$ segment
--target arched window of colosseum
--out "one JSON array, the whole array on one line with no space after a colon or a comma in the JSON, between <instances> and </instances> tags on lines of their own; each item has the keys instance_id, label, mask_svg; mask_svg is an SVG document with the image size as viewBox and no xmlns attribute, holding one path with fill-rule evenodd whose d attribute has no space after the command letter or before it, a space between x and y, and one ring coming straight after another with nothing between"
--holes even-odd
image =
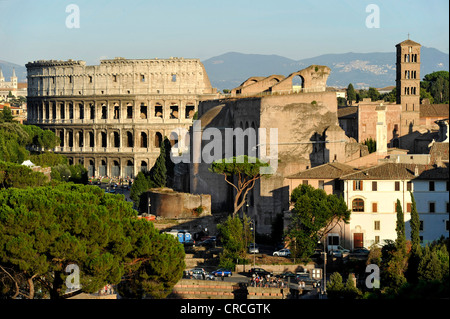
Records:
<instances>
[{"instance_id":1,"label":"arched window of colosseum","mask_svg":"<svg viewBox=\"0 0 450 319\"><path fill-rule=\"evenodd\" d=\"M106 161L105 160L101 160L99 168L99 175L102 176L106 176L107 169L106 165Z\"/></svg>"},{"instance_id":2,"label":"arched window of colosseum","mask_svg":"<svg viewBox=\"0 0 450 319\"><path fill-rule=\"evenodd\" d=\"M133 105L130 103L128 103L127 106L127 119L132 119L133 117Z\"/></svg>"},{"instance_id":3,"label":"arched window of colosseum","mask_svg":"<svg viewBox=\"0 0 450 319\"><path fill-rule=\"evenodd\" d=\"M113 164L111 168L111 173L112 177L119 177L120 175L120 165L118 161L114 159Z\"/></svg>"},{"instance_id":4,"label":"arched window of colosseum","mask_svg":"<svg viewBox=\"0 0 450 319\"><path fill-rule=\"evenodd\" d=\"M89 160L88 169L88 176L90 177L94 177L95 171L95 167L94 162L93 160Z\"/></svg>"},{"instance_id":5,"label":"arched window of colosseum","mask_svg":"<svg viewBox=\"0 0 450 319\"><path fill-rule=\"evenodd\" d=\"M127 131L126 134L126 143L127 147L134 147L133 138L133 133L129 131Z\"/></svg>"},{"instance_id":6,"label":"arched window of colosseum","mask_svg":"<svg viewBox=\"0 0 450 319\"><path fill-rule=\"evenodd\" d=\"M113 139L114 147L119 148L120 146L120 136L118 132L113 132Z\"/></svg>"},{"instance_id":7,"label":"arched window of colosseum","mask_svg":"<svg viewBox=\"0 0 450 319\"><path fill-rule=\"evenodd\" d=\"M120 117L120 106L116 103L114 106L114 117L112 118L116 119L119 119Z\"/></svg>"},{"instance_id":8,"label":"arched window of colosseum","mask_svg":"<svg viewBox=\"0 0 450 319\"><path fill-rule=\"evenodd\" d=\"M126 177L128 178L133 177L134 165L134 164L132 160L128 160L125 168L125 172L124 172Z\"/></svg>"},{"instance_id":9,"label":"arched window of colosseum","mask_svg":"<svg viewBox=\"0 0 450 319\"><path fill-rule=\"evenodd\" d=\"M106 104L103 103L102 106L102 110L101 108L102 114L101 118L103 119L107 119L107 108Z\"/></svg>"},{"instance_id":10,"label":"arched window of colosseum","mask_svg":"<svg viewBox=\"0 0 450 319\"><path fill-rule=\"evenodd\" d=\"M84 105L81 103L79 103L79 119L84 119Z\"/></svg>"},{"instance_id":11,"label":"arched window of colosseum","mask_svg":"<svg viewBox=\"0 0 450 319\"><path fill-rule=\"evenodd\" d=\"M141 132L140 135L140 147L143 148L147 148L148 146L148 138L146 133L145 132Z\"/></svg>"},{"instance_id":12,"label":"arched window of colosseum","mask_svg":"<svg viewBox=\"0 0 450 319\"><path fill-rule=\"evenodd\" d=\"M147 173L148 169L147 162L145 161L141 161L140 167L140 171L145 173L146 171Z\"/></svg>"},{"instance_id":13,"label":"arched window of colosseum","mask_svg":"<svg viewBox=\"0 0 450 319\"><path fill-rule=\"evenodd\" d=\"M52 104L52 119L56 119L57 111L56 104L55 102L51 102Z\"/></svg>"},{"instance_id":14,"label":"arched window of colosseum","mask_svg":"<svg viewBox=\"0 0 450 319\"><path fill-rule=\"evenodd\" d=\"M163 116L163 108L161 104L157 103L156 102L155 109L155 117L159 117L162 118Z\"/></svg>"},{"instance_id":15,"label":"arched window of colosseum","mask_svg":"<svg viewBox=\"0 0 450 319\"><path fill-rule=\"evenodd\" d=\"M174 104L175 105L171 105L170 108L171 112L170 113L170 118L173 119L177 119L179 118L179 114L178 114L179 112L178 105Z\"/></svg>"},{"instance_id":16,"label":"arched window of colosseum","mask_svg":"<svg viewBox=\"0 0 450 319\"><path fill-rule=\"evenodd\" d=\"M107 147L107 133L105 132L101 132L101 147L107 148L105 147Z\"/></svg>"},{"instance_id":17,"label":"arched window of colosseum","mask_svg":"<svg viewBox=\"0 0 450 319\"><path fill-rule=\"evenodd\" d=\"M195 106L191 104L187 104L185 110L185 116L186 120L188 118L192 119L195 113Z\"/></svg>"},{"instance_id":18,"label":"arched window of colosseum","mask_svg":"<svg viewBox=\"0 0 450 319\"><path fill-rule=\"evenodd\" d=\"M84 135L82 131L81 131L79 132L78 133L78 147L83 147L84 145L83 140L84 142Z\"/></svg>"},{"instance_id":19,"label":"arched window of colosseum","mask_svg":"<svg viewBox=\"0 0 450 319\"><path fill-rule=\"evenodd\" d=\"M60 146L63 147L64 147L64 130L61 130L59 133L60 142Z\"/></svg>"},{"instance_id":20,"label":"arched window of colosseum","mask_svg":"<svg viewBox=\"0 0 450 319\"><path fill-rule=\"evenodd\" d=\"M73 133L72 131L68 131L68 147L73 147Z\"/></svg>"},{"instance_id":21,"label":"arched window of colosseum","mask_svg":"<svg viewBox=\"0 0 450 319\"><path fill-rule=\"evenodd\" d=\"M140 108L140 118L143 119L147 119L148 116L147 111L147 106L143 103L141 103Z\"/></svg>"},{"instance_id":22,"label":"arched window of colosseum","mask_svg":"<svg viewBox=\"0 0 450 319\"><path fill-rule=\"evenodd\" d=\"M65 119L65 107L64 103L60 103L60 117L61 119Z\"/></svg>"},{"instance_id":23,"label":"arched window of colosseum","mask_svg":"<svg viewBox=\"0 0 450 319\"><path fill-rule=\"evenodd\" d=\"M162 143L162 134L159 132L158 131L155 135L155 146L156 148L160 148Z\"/></svg>"},{"instance_id":24,"label":"arched window of colosseum","mask_svg":"<svg viewBox=\"0 0 450 319\"><path fill-rule=\"evenodd\" d=\"M49 102L45 102L45 119L49 119Z\"/></svg>"},{"instance_id":25,"label":"arched window of colosseum","mask_svg":"<svg viewBox=\"0 0 450 319\"><path fill-rule=\"evenodd\" d=\"M73 103L69 103L69 119L73 119L74 115L74 112Z\"/></svg>"},{"instance_id":26,"label":"arched window of colosseum","mask_svg":"<svg viewBox=\"0 0 450 319\"><path fill-rule=\"evenodd\" d=\"M93 132L89 132L88 134L89 138L89 147L95 147L94 137L94 133Z\"/></svg>"},{"instance_id":27,"label":"arched window of colosseum","mask_svg":"<svg viewBox=\"0 0 450 319\"><path fill-rule=\"evenodd\" d=\"M90 118L91 120L95 119L95 107L94 103L89 103L90 114Z\"/></svg>"}]
</instances>

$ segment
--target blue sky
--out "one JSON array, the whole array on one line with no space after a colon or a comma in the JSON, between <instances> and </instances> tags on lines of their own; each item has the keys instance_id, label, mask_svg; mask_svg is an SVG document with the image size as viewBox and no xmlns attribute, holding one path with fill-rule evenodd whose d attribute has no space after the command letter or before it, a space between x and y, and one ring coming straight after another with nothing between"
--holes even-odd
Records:
<instances>
[{"instance_id":1,"label":"blue sky","mask_svg":"<svg viewBox=\"0 0 450 319\"><path fill-rule=\"evenodd\" d=\"M119 56L129 58L166 58L170 56L205 59L231 51L245 53L276 54L298 60L328 53L363 52L393 52L396 44L406 39L409 33L411 39L425 46L437 48L445 53L449 53L449 0L389 0L279 0L275 1L259 0L188 0L155 1L151 0L70 0L0 0L0 60L21 64L40 59L83 59L89 64L97 64L101 58L113 58ZM76 4L80 11L80 28L66 28L66 19L69 15L65 8L70 4ZM380 22L379 28L367 28L366 19L372 12L366 13L366 7L371 4L378 5Z\"/></svg>"}]
</instances>

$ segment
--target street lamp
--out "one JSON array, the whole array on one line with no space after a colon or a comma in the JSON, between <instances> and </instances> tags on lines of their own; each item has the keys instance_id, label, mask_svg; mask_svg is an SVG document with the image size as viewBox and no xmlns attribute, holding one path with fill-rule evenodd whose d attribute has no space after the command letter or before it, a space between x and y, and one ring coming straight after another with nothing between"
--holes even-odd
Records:
<instances>
[{"instance_id":1,"label":"street lamp","mask_svg":"<svg viewBox=\"0 0 450 319\"><path fill-rule=\"evenodd\" d=\"M324 246L323 252L324 258L323 273L323 277L322 294L326 294L326 271L327 255L325 245L325 239L322 239L323 243L323 248ZM320 244L320 240L318 243Z\"/></svg>"},{"instance_id":2,"label":"street lamp","mask_svg":"<svg viewBox=\"0 0 450 319\"><path fill-rule=\"evenodd\" d=\"M256 223L253 219L251 220L250 221L250 230L253 231L254 239L254 243L253 250L254 260L253 267L255 267L256 261L256 242L255 238L256 228Z\"/></svg>"}]
</instances>

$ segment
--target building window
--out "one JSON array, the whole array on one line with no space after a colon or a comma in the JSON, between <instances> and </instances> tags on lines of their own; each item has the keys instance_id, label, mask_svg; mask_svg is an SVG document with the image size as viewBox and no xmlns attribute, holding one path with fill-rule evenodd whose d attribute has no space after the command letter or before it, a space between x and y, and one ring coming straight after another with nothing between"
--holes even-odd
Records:
<instances>
[{"instance_id":1,"label":"building window","mask_svg":"<svg viewBox=\"0 0 450 319\"><path fill-rule=\"evenodd\" d=\"M363 181L353 181L353 189L354 191L358 190L362 191L363 189Z\"/></svg>"},{"instance_id":2,"label":"building window","mask_svg":"<svg viewBox=\"0 0 450 319\"><path fill-rule=\"evenodd\" d=\"M424 225L423 220L420 220L419 229L419 231L423 231L424 227Z\"/></svg>"},{"instance_id":3,"label":"building window","mask_svg":"<svg viewBox=\"0 0 450 319\"><path fill-rule=\"evenodd\" d=\"M431 213L435 213L435 202L429 202L429 212Z\"/></svg>"},{"instance_id":4,"label":"building window","mask_svg":"<svg viewBox=\"0 0 450 319\"><path fill-rule=\"evenodd\" d=\"M401 182L397 181L395 183L395 191L400 191L400 183Z\"/></svg>"},{"instance_id":5,"label":"building window","mask_svg":"<svg viewBox=\"0 0 450 319\"><path fill-rule=\"evenodd\" d=\"M145 82L145 75L141 74L140 78L141 76L141 82Z\"/></svg>"},{"instance_id":6,"label":"building window","mask_svg":"<svg viewBox=\"0 0 450 319\"><path fill-rule=\"evenodd\" d=\"M364 200L360 198L357 198L352 201L352 211L355 212L364 212Z\"/></svg>"},{"instance_id":7,"label":"building window","mask_svg":"<svg viewBox=\"0 0 450 319\"><path fill-rule=\"evenodd\" d=\"M377 191L377 183L378 182L374 181L372 183L372 191Z\"/></svg>"},{"instance_id":8,"label":"building window","mask_svg":"<svg viewBox=\"0 0 450 319\"><path fill-rule=\"evenodd\" d=\"M447 220L445 221L446 225L446 231L449 231L449 220Z\"/></svg>"},{"instance_id":9,"label":"building window","mask_svg":"<svg viewBox=\"0 0 450 319\"><path fill-rule=\"evenodd\" d=\"M117 82L117 75L113 75L112 78L113 82Z\"/></svg>"},{"instance_id":10,"label":"building window","mask_svg":"<svg viewBox=\"0 0 450 319\"><path fill-rule=\"evenodd\" d=\"M378 212L377 208L377 204L378 203L374 202L372 204L372 212L376 213L377 212Z\"/></svg>"},{"instance_id":11,"label":"building window","mask_svg":"<svg viewBox=\"0 0 450 319\"><path fill-rule=\"evenodd\" d=\"M324 190L324 181L323 180L319 180L318 187L320 189Z\"/></svg>"},{"instance_id":12,"label":"building window","mask_svg":"<svg viewBox=\"0 0 450 319\"><path fill-rule=\"evenodd\" d=\"M407 191L412 191L412 182L410 181L408 182L407 183Z\"/></svg>"},{"instance_id":13,"label":"building window","mask_svg":"<svg viewBox=\"0 0 450 319\"><path fill-rule=\"evenodd\" d=\"M177 79L176 74L172 74L172 82L176 82Z\"/></svg>"},{"instance_id":14,"label":"building window","mask_svg":"<svg viewBox=\"0 0 450 319\"><path fill-rule=\"evenodd\" d=\"M303 180L302 183L304 185L308 185L308 180Z\"/></svg>"},{"instance_id":15,"label":"building window","mask_svg":"<svg viewBox=\"0 0 450 319\"><path fill-rule=\"evenodd\" d=\"M435 191L435 182L433 181L429 181L429 191Z\"/></svg>"},{"instance_id":16,"label":"building window","mask_svg":"<svg viewBox=\"0 0 450 319\"><path fill-rule=\"evenodd\" d=\"M374 244L375 242L375 244L379 244L380 242L380 236L375 236Z\"/></svg>"},{"instance_id":17,"label":"building window","mask_svg":"<svg viewBox=\"0 0 450 319\"><path fill-rule=\"evenodd\" d=\"M380 221L374 221L374 230L378 230L379 232L380 228Z\"/></svg>"}]
</instances>

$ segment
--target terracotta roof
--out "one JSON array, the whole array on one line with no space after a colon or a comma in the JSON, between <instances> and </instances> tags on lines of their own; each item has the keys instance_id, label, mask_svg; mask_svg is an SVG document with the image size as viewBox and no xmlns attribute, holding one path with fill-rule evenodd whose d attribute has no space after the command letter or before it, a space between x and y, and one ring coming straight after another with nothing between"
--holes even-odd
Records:
<instances>
[{"instance_id":1,"label":"terracotta roof","mask_svg":"<svg viewBox=\"0 0 450 319\"><path fill-rule=\"evenodd\" d=\"M420 117L449 117L449 104L422 104L424 105L420 105Z\"/></svg>"},{"instance_id":2,"label":"terracotta roof","mask_svg":"<svg viewBox=\"0 0 450 319\"><path fill-rule=\"evenodd\" d=\"M358 109L356 106L348 106L350 107L346 107L338 108L338 113L337 111L338 117L338 118L349 117L355 117L357 113Z\"/></svg>"},{"instance_id":3,"label":"terracotta roof","mask_svg":"<svg viewBox=\"0 0 450 319\"><path fill-rule=\"evenodd\" d=\"M431 165L417 164L391 163L384 163L358 172L345 175L340 178L343 180L402 180L425 179L431 179L440 180L449 178L449 169L447 164L445 167L439 167ZM417 176L414 174L417 168Z\"/></svg>"},{"instance_id":4,"label":"terracotta roof","mask_svg":"<svg viewBox=\"0 0 450 319\"><path fill-rule=\"evenodd\" d=\"M438 142L434 142L430 149L430 154L431 160L430 158L431 163L436 163L439 157L441 161L449 161L449 143Z\"/></svg>"},{"instance_id":5,"label":"terracotta roof","mask_svg":"<svg viewBox=\"0 0 450 319\"><path fill-rule=\"evenodd\" d=\"M420 46L422 45L409 39L408 39L404 41L403 41L400 43L395 46L403 45L407 45Z\"/></svg>"},{"instance_id":6,"label":"terracotta roof","mask_svg":"<svg viewBox=\"0 0 450 319\"><path fill-rule=\"evenodd\" d=\"M357 169L351 166L336 162L328 163L306 170L296 173L285 178L292 179L336 179L346 174L357 171Z\"/></svg>"}]
</instances>

